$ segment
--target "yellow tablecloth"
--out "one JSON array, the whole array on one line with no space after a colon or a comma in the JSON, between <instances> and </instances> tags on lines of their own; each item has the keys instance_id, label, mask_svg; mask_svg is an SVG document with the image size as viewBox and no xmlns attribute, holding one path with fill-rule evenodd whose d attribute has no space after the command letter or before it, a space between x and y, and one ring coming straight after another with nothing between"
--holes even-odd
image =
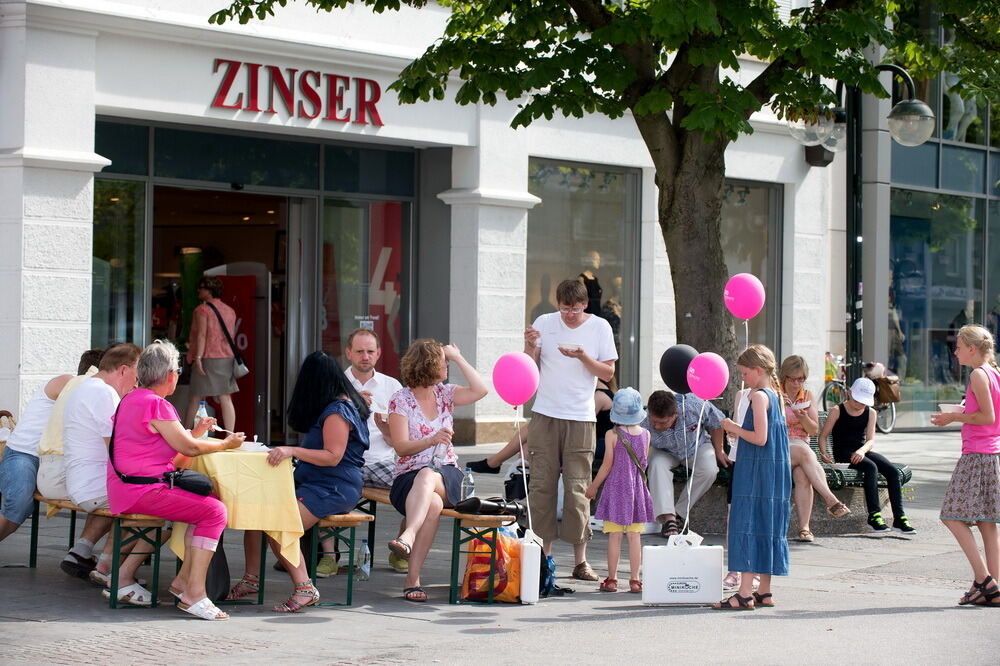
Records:
<instances>
[{"instance_id":1,"label":"yellow tablecloth","mask_svg":"<svg viewBox=\"0 0 1000 666\"><path fill-rule=\"evenodd\" d=\"M207 475L213 480L217 495L227 508L229 529L260 530L278 542L282 555L294 565L299 563L298 539L304 535L294 487L291 460L286 458L276 468L267 463L267 453L230 450L203 455L190 459L189 468ZM186 524L176 523L169 545L178 558L183 556Z\"/></svg>"}]
</instances>

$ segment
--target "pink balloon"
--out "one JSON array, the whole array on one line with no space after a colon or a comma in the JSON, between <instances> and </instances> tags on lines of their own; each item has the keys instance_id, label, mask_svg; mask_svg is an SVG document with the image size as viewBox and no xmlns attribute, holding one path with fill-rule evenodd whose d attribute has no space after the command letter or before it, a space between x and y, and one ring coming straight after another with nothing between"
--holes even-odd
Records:
<instances>
[{"instance_id":1,"label":"pink balloon","mask_svg":"<svg viewBox=\"0 0 1000 666\"><path fill-rule=\"evenodd\" d=\"M756 276L748 273L741 273L733 276L727 281L724 292L724 303L728 310L736 317L740 319L750 319L756 316L764 306L765 300L765 292L763 284Z\"/></svg>"},{"instance_id":2,"label":"pink balloon","mask_svg":"<svg viewBox=\"0 0 1000 666\"><path fill-rule=\"evenodd\" d=\"M688 384L695 395L704 400L713 400L722 394L729 382L729 369L724 359L716 353L706 352L700 354L693 359L688 366L687 375Z\"/></svg>"},{"instance_id":3,"label":"pink balloon","mask_svg":"<svg viewBox=\"0 0 1000 666\"><path fill-rule=\"evenodd\" d=\"M534 359L522 352L511 352L500 357L494 366L492 376L494 387L501 398L509 404L516 407L525 403L535 394L539 383L539 371Z\"/></svg>"}]
</instances>

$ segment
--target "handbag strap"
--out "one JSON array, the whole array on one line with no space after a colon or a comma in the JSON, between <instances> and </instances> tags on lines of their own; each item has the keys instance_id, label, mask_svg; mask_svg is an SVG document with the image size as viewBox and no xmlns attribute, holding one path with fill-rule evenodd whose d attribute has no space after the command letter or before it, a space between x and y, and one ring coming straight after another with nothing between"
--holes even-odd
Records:
<instances>
[{"instance_id":1,"label":"handbag strap","mask_svg":"<svg viewBox=\"0 0 1000 666\"><path fill-rule=\"evenodd\" d=\"M646 470L641 465L635 452L625 434L617 427L614 428L619 440L623 444L628 455L638 471L641 478L644 484L647 484Z\"/></svg>"},{"instance_id":2,"label":"handbag strap","mask_svg":"<svg viewBox=\"0 0 1000 666\"><path fill-rule=\"evenodd\" d=\"M114 444L117 419L121 405L125 398L122 398L119 402L114 414L112 431L109 443L109 460L116 475L124 483L143 485L147 485L164 482L164 478L125 475L119 471L114 461Z\"/></svg>"},{"instance_id":3,"label":"handbag strap","mask_svg":"<svg viewBox=\"0 0 1000 666\"><path fill-rule=\"evenodd\" d=\"M219 310L209 301L205 301L205 303L215 314L218 319L221 328L225 336L237 362L242 362L242 358L236 346L234 341L227 328Z\"/></svg>"}]
</instances>

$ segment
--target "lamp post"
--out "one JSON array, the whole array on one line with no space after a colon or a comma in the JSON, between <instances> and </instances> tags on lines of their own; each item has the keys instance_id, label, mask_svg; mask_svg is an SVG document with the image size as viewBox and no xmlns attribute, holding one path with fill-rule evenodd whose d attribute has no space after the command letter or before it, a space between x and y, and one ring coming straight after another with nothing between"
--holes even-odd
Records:
<instances>
[{"instance_id":1,"label":"lamp post","mask_svg":"<svg viewBox=\"0 0 1000 666\"><path fill-rule=\"evenodd\" d=\"M863 201L862 194L863 158L862 135L862 93L858 87L848 86L844 97L844 84L838 80L836 90L839 106L833 110L834 121L832 127L826 128L830 123L816 123L805 127L806 140L802 139L800 128L793 128L793 135L807 145L806 156L810 164L825 166L832 161L832 153L845 151L847 155L847 186L845 232L846 240L846 370L848 383L862 375L863 312L862 307L863 290L862 257L863 240L862 229ZM935 116L929 106L915 97L915 87L911 76L902 68L893 64L876 65L878 71L890 71L905 82L908 97L896 104L887 116L889 133L895 141L906 146L918 146L930 138L935 126Z\"/></svg>"}]
</instances>

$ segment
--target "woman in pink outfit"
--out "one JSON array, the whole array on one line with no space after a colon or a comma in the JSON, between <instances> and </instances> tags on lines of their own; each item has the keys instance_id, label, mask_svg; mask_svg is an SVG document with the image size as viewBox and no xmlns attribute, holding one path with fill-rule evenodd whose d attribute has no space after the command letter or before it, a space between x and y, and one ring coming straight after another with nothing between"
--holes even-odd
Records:
<instances>
[{"instance_id":1,"label":"woman in pink outfit","mask_svg":"<svg viewBox=\"0 0 1000 666\"><path fill-rule=\"evenodd\" d=\"M227 521L226 508L216 497L195 494L169 485L163 478L166 473L175 471L174 460L178 453L193 456L239 447L244 439L242 433L232 434L224 440L197 439L216 422L211 418L202 419L191 432L181 426L176 410L165 398L175 391L180 371L178 351L171 343L157 340L144 350L137 361L138 387L123 398L116 414L107 474L107 488L111 513L140 513L189 524L182 567L168 589L180 600L178 607L185 612L207 620L227 619L228 615L219 610L206 595L205 580L208 566ZM157 482L135 482L132 477L161 480Z\"/></svg>"},{"instance_id":2,"label":"woman in pink outfit","mask_svg":"<svg viewBox=\"0 0 1000 666\"><path fill-rule=\"evenodd\" d=\"M945 526L950 530L972 566L974 578L971 588L959 601L960 605L1000 606L1000 592L997 581L1000 577L1000 541L997 524L1000 520L1000 372L995 361L994 340L988 330L980 326L966 324L957 334L954 354L961 365L972 368L966 393L963 413L938 413L931 416L933 425L943 426L953 423L962 423L962 452L944 497L940 517ZM982 538L985 559L980 553L971 527L972 523L976 525Z\"/></svg>"}]
</instances>

